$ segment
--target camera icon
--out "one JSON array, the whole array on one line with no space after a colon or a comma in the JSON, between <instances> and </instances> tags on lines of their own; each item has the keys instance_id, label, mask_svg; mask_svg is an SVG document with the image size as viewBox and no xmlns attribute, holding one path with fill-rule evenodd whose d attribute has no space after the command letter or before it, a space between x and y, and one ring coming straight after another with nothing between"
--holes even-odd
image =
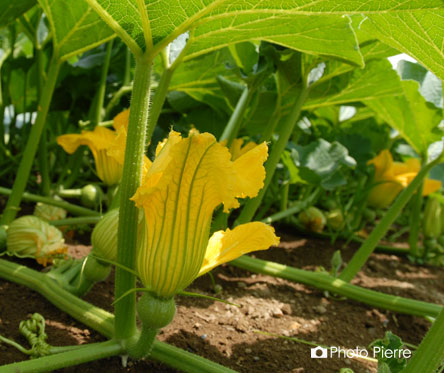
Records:
<instances>
[{"instance_id":1,"label":"camera icon","mask_svg":"<svg viewBox=\"0 0 444 373\"><path fill-rule=\"evenodd\" d=\"M311 348L310 354L311 352L311 358L327 358L328 356L328 350L325 348L318 346L319 347Z\"/></svg>"}]
</instances>

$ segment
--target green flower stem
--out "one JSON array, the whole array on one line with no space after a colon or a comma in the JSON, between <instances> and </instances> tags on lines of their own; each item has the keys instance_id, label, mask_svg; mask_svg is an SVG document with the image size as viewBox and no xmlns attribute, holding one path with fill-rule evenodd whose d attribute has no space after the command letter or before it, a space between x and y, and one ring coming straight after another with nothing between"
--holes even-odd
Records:
<instances>
[{"instance_id":1,"label":"green flower stem","mask_svg":"<svg viewBox=\"0 0 444 373\"><path fill-rule=\"evenodd\" d=\"M416 257L421 256L418 245L419 234L421 225L421 214L423 203L423 198L422 194L423 186L423 182L420 183L422 184L418 187L418 191L413 198L412 211L411 209L410 217L409 232L409 236L408 240L410 249L410 255Z\"/></svg>"},{"instance_id":2,"label":"green flower stem","mask_svg":"<svg viewBox=\"0 0 444 373\"><path fill-rule=\"evenodd\" d=\"M264 186L256 197L248 201L244 207L240 215L236 221L235 225L246 223L251 221L260 205L267 189L271 181L282 154L286 146L300 115L302 107L308 95L308 88L302 88L301 92L290 114L286 119L280 132L278 141L274 144L269 157L265 165L266 175L264 182Z\"/></svg>"},{"instance_id":3,"label":"green flower stem","mask_svg":"<svg viewBox=\"0 0 444 373\"><path fill-rule=\"evenodd\" d=\"M406 367L402 372L405 373L414 373L418 372L427 373L434 373L444 361L444 310L441 310L439 315L431 327Z\"/></svg>"},{"instance_id":4,"label":"green flower stem","mask_svg":"<svg viewBox=\"0 0 444 373\"><path fill-rule=\"evenodd\" d=\"M37 117L35 122L28 137L27 143L19 166L10 197L4 210L0 224L8 224L14 220L19 208L23 193L26 187L33 162L42 132L45 125L49 107L55 87L61 63L57 56L53 56L49 65L47 80L41 95L37 111Z\"/></svg>"},{"instance_id":5,"label":"green flower stem","mask_svg":"<svg viewBox=\"0 0 444 373\"><path fill-rule=\"evenodd\" d=\"M108 73L111 57L112 52L113 40L112 40L107 43L105 58L102 67L101 75L99 85L98 91L97 91L90 117L92 123L94 127L99 124L102 118L102 111L105 97L106 87L106 81Z\"/></svg>"},{"instance_id":6,"label":"green flower stem","mask_svg":"<svg viewBox=\"0 0 444 373\"><path fill-rule=\"evenodd\" d=\"M287 182L283 185L282 186L281 195L280 208L281 212L287 210L288 206L288 202L289 188L290 184L291 183Z\"/></svg>"},{"instance_id":7,"label":"green flower stem","mask_svg":"<svg viewBox=\"0 0 444 373\"><path fill-rule=\"evenodd\" d=\"M151 139L145 134L154 132L148 125L148 109L149 105L152 62L150 59L138 58L136 62L133 91L129 121L122 180L120 186L121 199L118 232L118 245L117 262L133 270L136 263L136 247L138 224L138 209L130 199L135 193L141 182L143 159L145 144ZM127 296L115 305L115 331L117 339L124 339L132 337L136 332L136 302L135 293ZM136 276L118 267L116 268L115 297L117 299L130 289L136 287Z\"/></svg>"},{"instance_id":8,"label":"green flower stem","mask_svg":"<svg viewBox=\"0 0 444 373\"><path fill-rule=\"evenodd\" d=\"M26 286L38 292L58 308L89 327L97 331L106 337L112 338L114 333L114 316L108 312L90 304L64 290L46 275L18 264L0 258L0 277L12 282ZM156 360L182 371L190 372L215 373L232 371L218 364L173 346L158 341L154 341L151 357Z\"/></svg>"},{"instance_id":9,"label":"green flower stem","mask_svg":"<svg viewBox=\"0 0 444 373\"><path fill-rule=\"evenodd\" d=\"M133 348L129 349L131 358L138 359L148 356L152 350L154 341L159 331L160 330L147 328L142 326L142 330L137 342Z\"/></svg>"},{"instance_id":10,"label":"green flower stem","mask_svg":"<svg viewBox=\"0 0 444 373\"><path fill-rule=\"evenodd\" d=\"M82 193L82 189L78 189L80 188L76 189L63 189L61 190L57 193L59 197L64 198L77 198L81 197Z\"/></svg>"},{"instance_id":11,"label":"green flower stem","mask_svg":"<svg viewBox=\"0 0 444 373\"><path fill-rule=\"evenodd\" d=\"M101 218L101 216L87 216L85 217L81 217L69 218L51 221L49 221L49 224L56 226L68 226L84 224L95 224L99 222Z\"/></svg>"},{"instance_id":12,"label":"green flower stem","mask_svg":"<svg viewBox=\"0 0 444 373\"><path fill-rule=\"evenodd\" d=\"M340 275L339 279L349 282L356 275L365 263L379 242L387 232L392 224L414 193L419 187L431 168L439 162L439 158L434 161L424 166L409 185L402 191L376 227L354 255Z\"/></svg>"},{"instance_id":13,"label":"green flower stem","mask_svg":"<svg viewBox=\"0 0 444 373\"><path fill-rule=\"evenodd\" d=\"M84 363L112 356L118 355L124 352L124 350L120 343L112 340L110 341L89 344L71 351L63 352L30 360L15 363L2 366L1 371L5 373L14 373L19 372L24 373L29 372L33 373L50 371Z\"/></svg>"},{"instance_id":14,"label":"green flower stem","mask_svg":"<svg viewBox=\"0 0 444 373\"><path fill-rule=\"evenodd\" d=\"M219 140L220 141L227 140L227 147L230 147L232 142L236 137L240 129L245 112L255 92L255 90L246 86L243 91L229 120Z\"/></svg>"},{"instance_id":15,"label":"green flower stem","mask_svg":"<svg viewBox=\"0 0 444 373\"><path fill-rule=\"evenodd\" d=\"M326 290L369 305L401 313L422 316L429 316L436 317L441 311L443 307L439 305L429 303L386 294L352 285L340 279L331 276L325 273L318 273L299 269L273 262L261 260L244 255L241 257L230 262L234 266L251 271L298 282L324 290Z\"/></svg>"},{"instance_id":16,"label":"green flower stem","mask_svg":"<svg viewBox=\"0 0 444 373\"><path fill-rule=\"evenodd\" d=\"M100 216L100 213L96 211L69 203L64 201L60 201L49 197L45 197L25 192L20 196L25 200L36 202L40 202L51 205L63 208L64 209L73 214L79 215L94 216ZM4 187L0 187L0 194L11 195L14 191Z\"/></svg>"}]
</instances>

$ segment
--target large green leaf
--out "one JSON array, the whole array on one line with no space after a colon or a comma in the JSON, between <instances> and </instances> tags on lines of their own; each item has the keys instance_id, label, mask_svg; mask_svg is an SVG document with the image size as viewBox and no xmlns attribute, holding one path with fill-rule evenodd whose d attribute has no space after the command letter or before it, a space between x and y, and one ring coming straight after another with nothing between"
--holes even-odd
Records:
<instances>
[{"instance_id":1,"label":"large green leaf","mask_svg":"<svg viewBox=\"0 0 444 373\"><path fill-rule=\"evenodd\" d=\"M112 38L114 33L98 16L88 5L84 0L69 1L61 0L39 0L39 1L47 16L52 29L55 52L61 60L65 60L77 54L84 52L97 46Z\"/></svg>"},{"instance_id":2,"label":"large green leaf","mask_svg":"<svg viewBox=\"0 0 444 373\"><path fill-rule=\"evenodd\" d=\"M24 13L36 4L37 0L0 0L0 27L2 27L13 21L18 17Z\"/></svg>"},{"instance_id":3,"label":"large green leaf","mask_svg":"<svg viewBox=\"0 0 444 373\"><path fill-rule=\"evenodd\" d=\"M317 107L355 102L372 98L396 95L402 93L399 77L396 72L392 69L391 64L386 60L369 61L364 69L354 69L353 71L340 75L320 84L313 88L307 101L303 108L308 109Z\"/></svg>"},{"instance_id":4,"label":"large green leaf","mask_svg":"<svg viewBox=\"0 0 444 373\"><path fill-rule=\"evenodd\" d=\"M234 76L224 65L230 59L230 55L227 49L220 50L183 63L178 67L173 76L169 89L171 91L176 91L184 93L191 97L195 100L210 106L217 111L221 111L230 112L230 110L220 85L216 79L219 74L227 77Z\"/></svg>"},{"instance_id":5,"label":"large green leaf","mask_svg":"<svg viewBox=\"0 0 444 373\"><path fill-rule=\"evenodd\" d=\"M405 11L401 9L379 14L369 14L367 20L362 23L362 27L368 32L372 34L385 43L413 57L432 72L442 79L444 79L444 51L443 47L444 29L444 5L443 1L430 0L426 1L408 1L416 7L417 2L421 8ZM401 1L401 3L407 3L407 1Z\"/></svg>"},{"instance_id":6,"label":"large green leaf","mask_svg":"<svg viewBox=\"0 0 444 373\"><path fill-rule=\"evenodd\" d=\"M432 142L440 140L443 135L438 126L442 118L442 110L432 104L427 102L418 90L418 83L413 81L401 81L403 92L401 95L376 99L365 100L364 102L371 108L386 122L393 128L395 128L401 135L414 149L419 154L424 153Z\"/></svg>"},{"instance_id":7,"label":"large green leaf","mask_svg":"<svg viewBox=\"0 0 444 373\"><path fill-rule=\"evenodd\" d=\"M331 8L324 11L310 11L304 1L288 1L275 2L271 1L249 2L234 0L206 0L198 2L190 0L162 0L153 2L145 0L132 1L128 0L117 1L105 0L86 0L127 44L136 55L142 55L147 48L154 48L153 53L156 53L181 34L191 30L189 44L188 59L233 43L254 39L266 40L306 52L334 56L362 65L363 61L349 20L340 14L330 14Z\"/></svg>"}]
</instances>

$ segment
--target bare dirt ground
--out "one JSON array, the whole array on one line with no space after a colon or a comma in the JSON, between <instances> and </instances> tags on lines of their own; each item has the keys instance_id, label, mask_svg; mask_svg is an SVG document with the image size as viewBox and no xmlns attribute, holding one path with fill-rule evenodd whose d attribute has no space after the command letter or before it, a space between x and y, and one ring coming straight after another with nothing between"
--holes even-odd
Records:
<instances>
[{"instance_id":1,"label":"bare dirt ground","mask_svg":"<svg viewBox=\"0 0 444 373\"><path fill-rule=\"evenodd\" d=\"M213 271L217 283L224 289L218 296L240 305L240 308L203 299L177 296L177 313L173 323L162 331L158 338L163 341L200 355L240 372L338 372L340 368L347 367L357 372L376 372L376 364L356 359L335 358L327 359L310 359L310 346L284 339L257 333L260 331L312 341L325 345L348 348L365 347L375 339L383 338L386 331L391 331L409 343L418 344L430 326L429 322L422 318L399 314L367 306L358 302L329 296L320 290L285 280L252 273L227 265ZM41 313L46 319L50 345L66 345L90 343L105 340L102 336L61 312L38 294L22 286L0 280L0 334L24 344L25 340L19 335L18 328L19 322L35 312ZM384 254L373 254L365 267L354 280L354 284L382 292L440 304L444 304L444 272L442 268L413 265L405 258ZM341 248L344 260L348 260L357 249L357 244L351 244L345 249L340 242L333 245L325 240L302 237L288 230L280 232L282 242L279 247L255 254L258 258L270 260L313 271L318 266L329 268L330 258L336 249ZM126 367L122 367L120 357L115 357L61 370L59 372L176 372L169 367L149 360L141 361L130 361ZM97 284L84 299L112 312L113 290L113 281L111 276L106 282ZM27 357L11 347L0 343L0 365L22 360ZM202 276L188 290L214 296L213 289L209 276ZM87 252L90 247L74 244L70 248L72 253ZM24 264L39 268L29 260L20 260Z\"/></svg>"}]
</instances>

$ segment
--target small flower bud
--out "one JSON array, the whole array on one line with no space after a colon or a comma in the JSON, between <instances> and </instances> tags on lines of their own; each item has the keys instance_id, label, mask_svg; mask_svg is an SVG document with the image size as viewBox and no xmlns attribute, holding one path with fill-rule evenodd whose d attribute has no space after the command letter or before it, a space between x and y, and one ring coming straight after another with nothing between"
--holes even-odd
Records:
<instances>
[{"instance_id":1,"label":"small flower bud","mask_svg":"<svg viewBox=\"0 0 444 373\"><path fill-rule=\"evenodd\" d=\"M315 207L313 205L298 215L300 223L304 225L307 230L315 232L322 232L326 223L326 219L322 211Z\"/></svg>"},{"instance_id":2,"label":"small flower bud","mask_svg":"<svg viewBox=\"0 0 444 373\"><path fill-rule=\"evenodd\" d=\"M113 209L105 214L102 218L96 225L92 232L91 241L93 247L92 251L96 256L104 258L110 260L115 261L117 258L117 235L119 216L119 209Z\"/></svg>"},{"instance_id":3,"label":"small flower bud","mask_svg":"<svg viewBox=\"0 0 444 373\"><path fill-rule=\"evenodd\" d=\"M66 254L67 251L61 231L36 216L23 216L13 221L10 225L7 232L7 248L9 253L19 257L33 257L41 264L45 266L50 263L55 256L61 254Z\"/></svg>"},{"instance_id":4,"label":"small flower bud","mask_svg":"<svg viewBox=\"0 0 444 373\"><path fill-rule=\"evenodd\" d=\"M51 221L65 219L68 212L64 209L59 207L46 204L40 202L36 204L34 211L34 216L41 218L43 220L47 221Z\"/></svg>"}]
</instances>

